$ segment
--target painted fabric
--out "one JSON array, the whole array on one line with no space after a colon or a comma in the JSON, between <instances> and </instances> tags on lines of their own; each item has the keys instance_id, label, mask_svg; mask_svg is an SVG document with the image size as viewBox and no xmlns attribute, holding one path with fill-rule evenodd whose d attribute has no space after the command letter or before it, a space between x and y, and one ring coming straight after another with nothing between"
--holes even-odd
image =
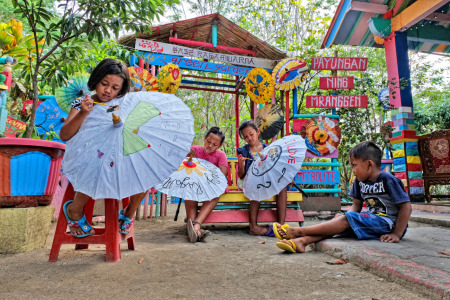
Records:
<instances>
[{"instance_id":1,"label":"painted fabric","mask_svg":"<svg viewBox=\"0 0 450 300\"><path fill-rule=\"evenodd\" d=\"M246 145L237 149L237 154L249 159L245 161L245 173L246 175L250 167L253 162L254 157L250 151L250 147L247 143ZM264 143L262 143L263 147L263 149L267 147L268 145ZM256 154L255 152L255 156L259 156Z\"/></svg>"}]
</instances>

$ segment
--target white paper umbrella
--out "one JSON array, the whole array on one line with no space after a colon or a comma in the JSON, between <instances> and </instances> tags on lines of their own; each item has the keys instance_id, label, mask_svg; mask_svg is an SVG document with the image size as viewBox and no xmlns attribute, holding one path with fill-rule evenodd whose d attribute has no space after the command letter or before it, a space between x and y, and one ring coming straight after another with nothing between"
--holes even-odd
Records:
<instances>
[{"instance_id":1,"label":"white paper umbrella","mask_svg":"<svg viewBox=\"0 0 450 300\"><path fill-rule=\"evenodd\" d=\"M112 198L121 199L146 190L160 183L178 168L189 151L194 135L194 128L193 119L190 109L178 98L171 94L152 92L128 93L125 97L107 102L108 106L96 105L84 122L75 136L67 142L66 150L63 161L63 171L75 189L94 198ZM112 112L121 118L123 126L113 126Z\"/></svg>"},{"instance_id":2,"label":"white paper umbrella","mask_svg":"<svg viewBox=\"0 0 450 300\"><path fill-rule=\"evenodd\" d=\"M277 194L291 182L300 169L305 156L306 149L305 141L301 136L295 135L291 135L275 141L267 147L260 153L262 157L257 155L243 181L243 188L244 194L248 199L260 201L268 199Z\"/></svg>"},{"instance_id":3,"label":"white paper umbrella","mask_svg":"<svg viewBox=\"0 0 450 300\"><path fill-rule=\"evenodd\" d=\"M211 200L223 194L228 185L227 180L219 168L213 164L205 160L197 158L193 158L191 162L187 159L183 161L177 171L173 173L160 184L154 187L159 191L169 195L179 197L188 200L192 200L200 202Z\"/></svg>"}]
</instances>

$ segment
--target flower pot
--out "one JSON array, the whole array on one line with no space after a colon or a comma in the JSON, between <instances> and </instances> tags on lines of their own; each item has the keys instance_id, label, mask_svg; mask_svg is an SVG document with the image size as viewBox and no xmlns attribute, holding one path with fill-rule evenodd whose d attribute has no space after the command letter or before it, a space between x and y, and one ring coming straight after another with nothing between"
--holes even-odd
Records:
<instances>
[{"instance_id":1,"label":"flower pot","mask_svg":"<svg viewBox=\"0 0 450 300\"><path fill-rule=\"evenodd\" d=\"M65 144L51 141L33 139L17 138L0 138L0 207L32 207L40 205L49 205L57 188L61 167L61 163L65 149Z\"/></svg>"}]
</instances>

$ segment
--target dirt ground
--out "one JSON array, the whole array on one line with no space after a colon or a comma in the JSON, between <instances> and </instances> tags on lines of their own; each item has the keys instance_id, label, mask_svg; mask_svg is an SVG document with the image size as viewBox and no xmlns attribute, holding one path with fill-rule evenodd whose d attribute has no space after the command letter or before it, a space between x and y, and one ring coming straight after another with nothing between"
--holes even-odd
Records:
<instances>
[{"instance_id":1,"label":"dirt ground","mask_svg":"<svg viewBox=\"0 0 450 300\"><path fill-rule=\"evenodd\" d=\"M18 254L0 255L0 299L58 299L65 298L88 299L134 299L138 298L173 299L197 298L202 299L381 299L425 299L422 294L364 271L350 262L344 265L330 265L325 262L335 259L312 249L303 254L286 254L275 246L276 238L250 236L246 225L224 225L204 226L214 233L202 243L189 244L185 234L184 213L180 216L177 222L173 221L175 205L169 205L168 216L149 220L135 221L136 251L127 250L126 242L122 243L122 261L115 263L105 263L104 245L93 245L87 250L74 250L74 245L63 245L57 263L48 263L48 258L56 223L53 223L45 248ZM306 226L318 221L306 220Z\"/></svg>"}]
</instances>

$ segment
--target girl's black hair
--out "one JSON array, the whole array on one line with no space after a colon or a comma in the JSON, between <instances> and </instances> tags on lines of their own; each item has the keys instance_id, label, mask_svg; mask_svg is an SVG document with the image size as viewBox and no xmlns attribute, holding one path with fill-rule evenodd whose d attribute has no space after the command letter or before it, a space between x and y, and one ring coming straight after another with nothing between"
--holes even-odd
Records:
<instances>
[{"instance_id":1,"label":"girl's black hair","mask_svg":"<svg viewBox=\"0 0 450 300\"><path fill-rule=\"evenodd\" d=\"M117 97L121 97L125 95L129 91L130 87L130 77L128 69L124 63L116 59L106 58L99 63L92 72L89 79L88 83L88 87L90 91L95 91L96 87L105 76L110 75L117 75L121 77L124 81L122 87L117 96Z\"/></svg>"},{"instance_id":2,"label":"girl's black hair","mask_svg":"<svg viewBox=\"0 0 450 300\"><path fill-rule=\"evenodd\" d=\"M367 160L373 160L378 167L381 167L382 151L374 142L370 141L365 141L358 144L352 148L349 152L349 157L352 157L358 159Z\"/></svg>"},{"instance_id":3,"label":"girl's black hair","mask_svg":"<svg viewBox=\"0 0 450 300\"><path fill-rule=\"evenodd\" d=\"M259 129L255 122L252 120L244 120L239 127L239 135L243 140L242 132L245 128L250 127L254 128L256 132Z\"/></svg>"},{"instance_id":4,"label":"girl's black hair","mask_svg":"<svg viewBox=\"0 0 450 300\"><path fill-rule=\"evenodd\" d=\"M205 139L206 138L208 137L210 133L217 135L221 138L221 145L223 144L225 137L225 133L218 127L211 127L205 135Z\"/></svg>"}]
</instances>

